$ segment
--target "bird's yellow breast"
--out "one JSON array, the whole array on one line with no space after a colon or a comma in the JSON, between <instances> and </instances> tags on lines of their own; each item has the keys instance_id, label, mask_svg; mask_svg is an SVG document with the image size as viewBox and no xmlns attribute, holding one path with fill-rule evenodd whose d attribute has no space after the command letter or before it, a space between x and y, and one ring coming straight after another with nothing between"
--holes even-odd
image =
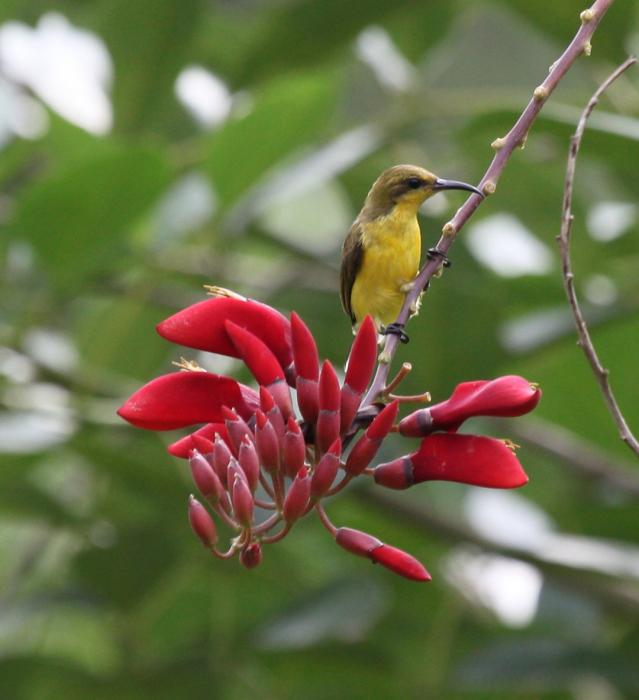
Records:
<instances>
[{"instance_id":1,"label":"bird's yellow breast","mask_svg":"<svg viewBox=\"0 0 639 700\"><path fill-rule=\"evenodd\" d=\"M351 296L351 305L358 323L367 314L371 314L378 324L387 325L396 319L405 298L405 294L400 288L414 279L418 272L421 253L421 241L420 230L416 216L416 207L412 205L396 205L388 215L377 218L362 225L362 244L364 251L362 263L353 286Z\"/></svg>"}]
</instances>

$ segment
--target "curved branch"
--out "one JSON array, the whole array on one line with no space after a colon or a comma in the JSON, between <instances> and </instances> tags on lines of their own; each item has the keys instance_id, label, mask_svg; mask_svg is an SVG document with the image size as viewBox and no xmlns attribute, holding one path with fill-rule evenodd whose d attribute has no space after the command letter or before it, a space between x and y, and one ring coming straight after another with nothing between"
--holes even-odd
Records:
<instances>
[{"instance_id":1,"label":"curved branch","mask_svg":"<svg viewBox=\"0 0 639 700\"><path fill-rule=\"evenodd\" d=\"M560 234L557 238L562 262L562 274L564 286L579 338L578 344L582 349L590 365L598 383L605 402L616 424L621 438L635 454L639 456L639 442L630 429L618 405L609 381L608 370L603 367L593 344L576 295L570 252L571 231L573 218L572 205L573 185L577 156L588 119L603 92L624 72L638 61L632 56L623 63L599 86L590 99L582 113L571 141L567 163Z\"/></svg>"},{"instance_id":2,"label":"curved branch","mask_svg":"<svg viewBox=\"0 0 639 700\"><path fill-rule=\"evenodd\" d=\"M583 54L590 55L590 40L604 15L615 0L595 0L591 7L580 14L581 25L572 41L556 62L552 65L546 78L533 92L533 96L514 125L505 137L496 139L491 145L497 152L478 185L485 195L493 194L499 179L513 151L524 144L529 130L546 101L557 85L579 56ZM417 277L413 289L408 293L396 322L405 325L409 320L411 311L420 296L426 289L431 279L441 268L443 260L442 256L434 256L425 263ZM472 194L453 217L443 228L443 233L436 248L444 255L448 252L461 228L484 200L477 194ZM390 363L397 349L399 338L395 335L387 335L383 352L384 362L380 362L373 382L363 401L362 406L373 403L384 389L390 368Z\"/></svg>"}]
</instances>

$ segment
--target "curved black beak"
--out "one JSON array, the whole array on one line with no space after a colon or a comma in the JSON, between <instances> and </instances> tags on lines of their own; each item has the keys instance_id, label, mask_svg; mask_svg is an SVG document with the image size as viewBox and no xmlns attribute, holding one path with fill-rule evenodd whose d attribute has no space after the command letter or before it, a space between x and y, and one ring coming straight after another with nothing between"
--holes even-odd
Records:
<instances>
[{"instance_id":1,"label":"curved black beak","mask_svg":"<svg viewBox=\"0 0 639 700\"><path fill-rule=\"evenodd\" d=\"M432 189L436 191L441 190L465 190L473 192L484 198L484 194L478 188L469 184L459 181L437 178Z\"/></svg>"}]
</instances>

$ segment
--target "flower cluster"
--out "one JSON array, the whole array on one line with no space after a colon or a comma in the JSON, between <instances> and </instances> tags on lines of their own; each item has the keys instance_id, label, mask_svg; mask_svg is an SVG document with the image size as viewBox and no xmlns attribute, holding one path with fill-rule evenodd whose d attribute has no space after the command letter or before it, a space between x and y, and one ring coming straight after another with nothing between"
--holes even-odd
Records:
<instances>
[{"instance_id":1,"label":"flower cluster","mask_svg":"<svg viewBox=\"0 0 639 700\"><path fill-rule=\"evenodd\" d=\"M540 389L517 375L460 384L446 401L415 411L396 423L401 399L393 398L387 387L370 400L367 394L377 360L377 335L372 319L364 319L350 349L343 383L330 361L320 362L317 346L310 330L294 312L289 319L271 307L215 287L212 297L183 310L157 325L159 334L173 343L241 359L257 381L257 391L229 377L206 372L195 363L182 360L180 371L158 377L134 393L117 412L135 426L151 430L169 430L205 424L168 447L171 454L188 459L193 480L209 509L191 495L187 511L193 531L211 552L222 559L238 554L242 565L250 569L261 562L263 545L281 540L297 521L313 510L339 546L419 582L431 579L426 569L412 556L362 531L332 525L323 507L323 499L339 492L355 477L369 475L380 485L399 490L427 480L442 480L498 488L517 488L528 481L510 442L487 437L456 433L460 425L471 416L519 416L533 409L540 399ZM422 439L418 450L386 463L371 466L384 439L391 432ZM219 550L217 527L211 513L234 534L227 551ZM299 414L294 411L293 391Z\"/></svg>"}]
</instances>

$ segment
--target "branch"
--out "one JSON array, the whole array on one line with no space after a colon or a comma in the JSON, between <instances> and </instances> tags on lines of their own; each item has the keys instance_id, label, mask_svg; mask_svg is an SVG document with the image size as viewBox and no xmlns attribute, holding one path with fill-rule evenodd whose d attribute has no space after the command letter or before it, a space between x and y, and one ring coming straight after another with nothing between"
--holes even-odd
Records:
<instances>
[{"instance_id":1,"label":"branch","mask_svg":"<svg viewBox=\"0 0 639 700\"><path fill-rule=\"evenodd\" d=\"M620 75L638 61L632 56L623 63L599 86L590 99L582 113L571 141L567 164L560 234L557 238L561 255L563 281L579 338L578 344L583 350L598 383L605 402L616 424L621 438L635 454L639 456L639 442L630 430L616 400L608 378L609 372L602 365L593 344L576 295L570 252L571 230L574 217L572 213L572 204L573 186L577 156L588 118L596 105L600 96Z\"/></svg>"},{"instance_id":2,"label":"branch","mask_svg":"<svg viewBox=\"0 0 639 700\"><path fill-rule=\"evenodd\" d=\"M581 26L565 51L552 66L546 79L533 91L533 96L514 125L505 137L496 139L491 145L497 152L478 185L486 196L495 193L497 183L510 157L515 149L524 145L528 132L544 104L559 82L580 55L584 54L589 55L591 49L590 40L605 13L615 0L596 0L590 8L580 14ZM434 256L425 263L417 277L413 288L407 295L396 323L406 324L419 297L427 288L430 281L442 266L443 256ZM436 247L444 256L453 244L458 233L462 227L479 206L483 200L478 194L472 194L453 217L443 228L443 233ZM399 340L397 335L387 335L383 351L384 362L380 362L373 382L363 401L362 406L373 403L383 390L388 376L391 361L396 351Z\"/></svg>"}]
</instances>

